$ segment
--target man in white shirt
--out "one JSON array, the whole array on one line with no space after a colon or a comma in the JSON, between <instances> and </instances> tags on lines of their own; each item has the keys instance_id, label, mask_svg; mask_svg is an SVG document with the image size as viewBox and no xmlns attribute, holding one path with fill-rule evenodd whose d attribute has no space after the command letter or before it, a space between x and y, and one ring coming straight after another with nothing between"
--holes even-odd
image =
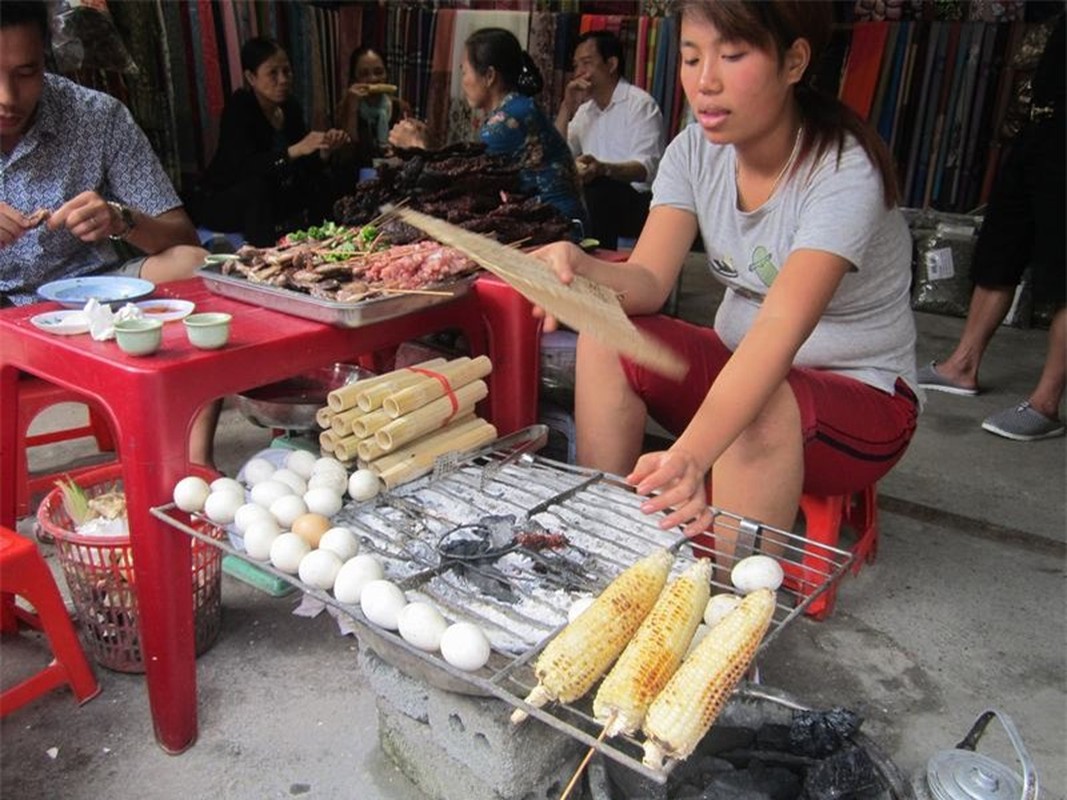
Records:
<instances>
[{"instance_id":1,"label":"man in white shirt","mask_svg":"<svg viewBox=\"0 0 1067 800\"><path fill-rule=\"evenodd\" d=\"M624 57L621 43L615 34L601 30L588 32L579 37L573 58L574 76L567 85L556 123L575 156L591 221L591 230L586 232L607 248L616 248L619 236L637 237L648 214L651 184L665 145L662 113L652 96L623 79Z\"/></svg>"}]
</instances>

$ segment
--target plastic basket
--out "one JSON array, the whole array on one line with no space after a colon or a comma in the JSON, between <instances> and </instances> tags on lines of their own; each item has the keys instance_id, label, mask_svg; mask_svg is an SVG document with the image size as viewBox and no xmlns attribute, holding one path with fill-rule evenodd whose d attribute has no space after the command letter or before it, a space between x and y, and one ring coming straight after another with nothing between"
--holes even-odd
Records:
<instances>
[{"instance_id":1,"label":"plastic basket","mask_svg":"<svg viewBox=\"0 0 1067 800\"><path fill-rule=\"evenodd\" d=\"M145 668L140 642L139 618L132 549L128 536L86 536L74 532L73 522L63 508L62 493L58 488L51 491L40 504L37 514L39 523L54 537L61 566L88 649L99 664L112 670L131 673L144 672ZM198 539L191 544L195 642L195 652L199 656L213 644L221 628L221 550ZM121 487L121 464L111 464L79 475L77 483L91 498ZM219 540L225 534L216 526L194 520L192 524ZM218 476L210 470L194 467L192 471L209 481Z\"/></svg>"}]
</instances>

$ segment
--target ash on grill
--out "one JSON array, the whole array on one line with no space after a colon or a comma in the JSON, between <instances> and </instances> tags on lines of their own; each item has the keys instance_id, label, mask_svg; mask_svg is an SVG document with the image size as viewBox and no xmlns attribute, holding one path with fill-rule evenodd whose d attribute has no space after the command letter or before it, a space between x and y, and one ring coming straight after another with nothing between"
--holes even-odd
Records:
<instances>
[{"instance_id":1,"label":"ash on grill","mask_svg":"<svg viewBox=\"0 0 1067 800\"><path fill-rule=\"evenodd\" d=\"M404 203L407 207L448 221L466 229L489 235L505 243L518 242L534 245L567 239L572 231L572 221L561 215L556 208L524 194L519 186L519 167L510 157L486 155L484 145L463 143L438 150L396 150L397 158L383 163L378 169L378 177L358 184L352 194L341 198L335 203L334 214L337 220L347 225L362 225L378 216L383 205ZM396 219L384 222L381 228L390 241L401 244L423 240L426 234Z\"/></svg>"}]
</instances>

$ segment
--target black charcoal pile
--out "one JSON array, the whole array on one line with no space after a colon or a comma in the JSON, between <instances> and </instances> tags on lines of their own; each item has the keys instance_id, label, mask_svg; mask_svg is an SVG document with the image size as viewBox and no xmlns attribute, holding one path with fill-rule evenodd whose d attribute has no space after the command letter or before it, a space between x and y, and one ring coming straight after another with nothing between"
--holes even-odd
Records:
<instances>
[{"instance_id":1,"label":"black charcoal pile","mask_svg":"<svg viewBox=\"0 0 1067 800\"><path fill-rule=\"evenodd\" d=\"M862 721L856 714L845 709L835 709L828 711L797 711L789 724L766 724L756 729L716 725L694 753L672 771L666 786L652 788L647 782L626 780L622 773L635 774L624 769L612 770L612 800L644 800L657 795L668 800L889 800L893 795L867 750L852 741Z\"/></svg>"},{"instance_id":2,"label":"black charcoal pile","mask_svg":"<svg viewBox=\"0 0 1067 800\"><path fill-rule=\"evenodd\" d=\"M383 206L399 204L437 217L469 230L485 234L505 243L520 242L525 245L536 245L567 238L572 231L572 222L561 215L556 208L525 195L519 189L519 167L508 157L487 155L480 144L461 143L437 150L401 150L393 160L381 164L376 178L357 184L354 192L339 199L334 206L334 217L340 224L361 226L378 217ZM393 244L406 244L426 238L422 232L398 220L389 220L380 228Z\"/></svg>"}]
</instances>

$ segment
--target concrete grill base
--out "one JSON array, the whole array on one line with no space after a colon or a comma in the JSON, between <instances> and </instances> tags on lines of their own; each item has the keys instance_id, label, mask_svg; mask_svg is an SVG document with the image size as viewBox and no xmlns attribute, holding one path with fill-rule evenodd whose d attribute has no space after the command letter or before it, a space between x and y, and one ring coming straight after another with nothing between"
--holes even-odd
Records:
<instances>
[{"instance_id":1,"label":"concrete grill base","mask_svg":"<svg viewBox=\"0 0 1067 800\"><path fill-rule=\"evenodd\" d=\"M381 746L406 776L430 796L442 800L538 800L558 797L584 754L584 748L572 738L532 718L516 728L508 721L512 706L495 698L470 697L434 688L392 666L367 647L359 647L359 666L376 698Z\"/></svg>"}]
</instances>

